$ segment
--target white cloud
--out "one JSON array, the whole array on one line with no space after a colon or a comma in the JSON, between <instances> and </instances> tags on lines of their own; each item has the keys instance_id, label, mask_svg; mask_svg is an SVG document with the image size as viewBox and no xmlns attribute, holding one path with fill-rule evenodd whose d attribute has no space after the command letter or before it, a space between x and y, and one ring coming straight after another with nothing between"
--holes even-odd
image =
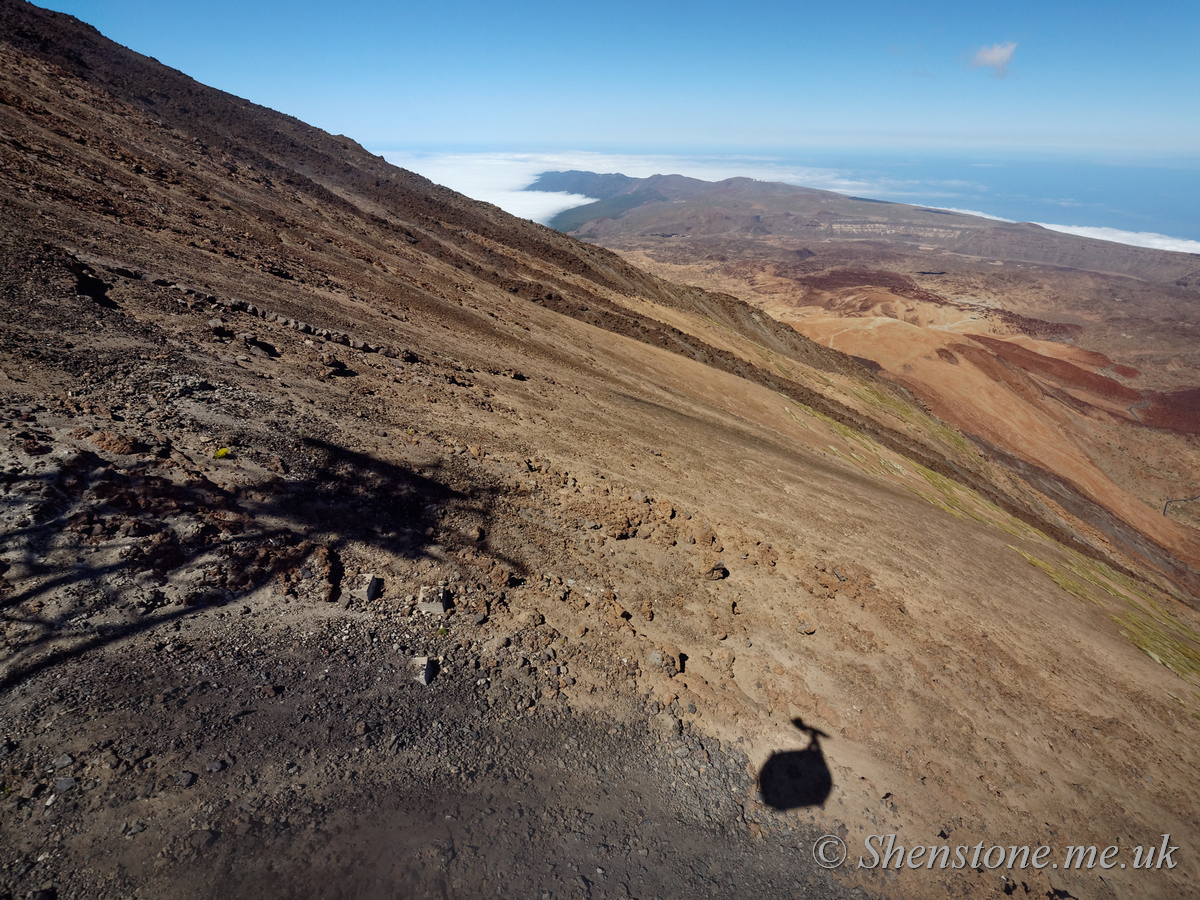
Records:
<instances>
[{"instance_id":1,"label":"white cloud","mask_svg":"<svg viewBox=\"0 0 1200 900\"><path fill-rule=\"evenodd\" d=\"M560 212L593 201L586 196L561 192L530 192L521 190L532 182L538 173L556 167L555 158L547 155L504 153L413 153L385 151L383 155L392 164L405 168L477 200L491 203L514 215L544 223Z\"/></svg>"},{"instance_id":2,"label":"white cloud","mask_svg":"<svg viewBox=\"0 0 1200 900\"><path fill-rule=\"evenodd\" d=\"M601 173L619 173L636 178L660 174L679 174L708 181L718 181L733 177L747 177L856 195L877 196L887 193L880 185L852 177L840 170L787 166L769 157L610 154L585 151L553 153L437 153L383 150L386 160L473 198L494 204L515 215L544 222L563 210L592 201L590 197L523 191L544 171L580 170Z\"/></svg>"},{"instance_id":3,"label":"white cloud","mask_svg":"<svg viewBox=\"0 0 1200 900\"><path fill-rule=\"evenodd\" d=\"M996 44L989 47L982 47L973 54L971 62L975 68L991 68L993 77L1002 78L1007 74L1007 68L1015 52L1017 45L1014 41L1004 44Z\"/></svg>"},{"instance_id":4,"label":"white cloud","mask_svg":"<svg viewBox=\"0 0 1200 900\"><path fill-rule=\"evenodd\" d=\"M552 153L439 153L384 150L387 160L471 197L497 205L509 213L544 223L561 211L590 202L594 199L574 194L524 191L541 172L574 169L602 173L618 172L635 178L659 174L679 174L711 181L740 176L827 190L854 196L895 199L901 202L918 197L963 197L955 189L980 187L959 181L925 182L890 179L867 180L838 169L795 167L770 157L609 154L583 151ZM1109 228L1037 223L1048 229L1085 237L1157 249L1200 253L1200 241L1173 238L1159 234L1130 232ZM1013 221L979 211L955 207L939 207L950 211L1002 221Z\"/></svg>"},{"instance_id":5,"label":"white cloud","mask_svg":"<svg viewBox=\"0 0 1200 900\"><path fill-rule=\"evenodd\" d=\"M560 212L593 202L595 198L564 192L532 192L516 190L518 191L498 191L483 199L498 206L510 214L544 224L553 218Z\"/></svg>"},{"instance_id":6,"label":"white cloud","mask_svg":"<svg viewBox=\"0 0 1200 900\"><path fill-rule=\"evenodd\" d=\"M1035 223L1047 229L1083 237L1155 249L1200 254L1200 241L1176 238L1149 232L1131 232L1105 227L1071 226L1043 223Z\"/></svg>"},{"instance_id":7,"label":"white cloud","mask_svg":"<svg viewBox=\"0 0 1200 900\"><path fill-rule=\"evenodd\" d=\"M985 212L951 207L927 207L933 209L940 209L952 212L994 220L1009 223L1015 220L1008 219L990 214Z\"/></svg>"}]
</instances>

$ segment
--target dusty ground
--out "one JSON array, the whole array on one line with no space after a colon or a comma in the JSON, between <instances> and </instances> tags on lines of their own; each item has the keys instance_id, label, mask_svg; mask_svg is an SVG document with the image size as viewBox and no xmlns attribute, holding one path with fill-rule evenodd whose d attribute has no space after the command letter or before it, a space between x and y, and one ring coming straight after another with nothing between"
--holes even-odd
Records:
<instances>
[{"instance_id":1,"label":"dusty ground","mask_svg":"<svg viewBox=\"0 0 1200 900\"><path fill-rule=\"evenodd\" d=\"M1200 558L1200 504L1176 504L1163 516L1165 501L1195 495L1200 484L1200 435L1191 413L1200 366L1192 336L1194 303L1183 290L1120 277L960 258L948 253L922 255L916 246L876 263L869 248L820 241L802 269L778 261L787 251L767 236L753 258L745 240L641 238L623 234L604 242L633 262L660 275L737 295L823 345L872 361L927 402L937 415L963 430L1058 475L1195 568ZM1136 306L1144 318L1122 322L1122 306ZM1131 303L1112 296L1116 293L1134 294ZM931 267L948 270L921 276Z\"/></svg>"},{"instance_id":2,"label":"dusty ground","mask_svg":"<svg viewBox=\"0 0 1200 900\"><path fill-rule=\"evenodd\" d=\"M12 896L885 896L1196 897L1197 783L1198 617L1168 555L1086 510L1061 485L983 451L851 359L802 340L741 303L658 281L608 253L503 215L389 166L350 143L203 88L110 45L70 22L6 0L0 184L5 198L0 276L3 655L0 664L0 889ZM905 845L1047 845L1059 861L1069 845L1157 846L1166 832L1178 848L1168 869L858 869L869 836L894 834ZM846 841L850 865L825 871L812 856L822 834ZM377 597L359 592L368 573L382 580ZM61 54L30 38L48 30ZM418 608L445 596L445 614Z\"/></svg>"}]
</instances>

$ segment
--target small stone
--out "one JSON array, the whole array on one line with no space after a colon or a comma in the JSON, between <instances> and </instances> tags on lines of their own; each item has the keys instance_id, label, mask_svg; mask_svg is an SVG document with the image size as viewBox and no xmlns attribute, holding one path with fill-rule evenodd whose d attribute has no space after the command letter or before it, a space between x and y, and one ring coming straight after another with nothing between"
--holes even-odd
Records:
<instances>
[{"instance_id":1,"label":"small stone","mask_svg":"<svg viewBox=\"0 0 1200 900\"><path fill-rule=\"evenodd\" d=\"M64 769L70 766L75 762L71 755L64 753L54 761L53 766L56 770Z\"/></svg>"},{"instance_id":2,"label":"small stone","mask_svg":"<svg viewBox=\"0 0 1200 900\"><path fill-rule=\"evenodd\" d=\"M487 615L484 613L477 613L473 618L473 625L480 625L484 624L487 620Z\"/></svg>"},{"instance_id":3,"label":"small stone","mask_svg":"<svg viewBox=\"0 0 1200 900\"><path fill-rule=\"evenodd\" d=\"M437 615L444 615L448 607L448 591L441 587L434 588L432 599L426 599L426 587L421 587L417 605L418 612Z\"/></svg>"},{"instance_id":4,"label":"small stone","mask_svg":"<svg viewBox=\"0 0 1200 900\"><path fill-rule=\"evenodd\" d=\"M721 580L729 577L729 571L723 561L717 561L704 575L711 580Z\"/></svg>"},{"instance_id":5,"label":"small stone","mask_svg":"<svg viewBox=\"0 0 1200 900\"><path fill-rule=\"evenodd\" d=\"M225 764L223 761L218 759L207 764L206 771L210 773L218 773L224 770Z\"/></svg>"},{"instance_id":6,"label":"small stone","mask_svg":"<svg viewBox=\"0 0 1200 900\"><path fill-rule=\"evenodd\" d=\"M200 830L192 833L188 840L191 847L197 850L202 850L208 848L216 839L216 834L209 830Z\"/></svg>"},{"instance_id":7,"label":"small stone","mask_svg":"<svg viewBox=\"0 0 1200 900\"><path fill-rule=\"evenodd\" d=\"M73 789L76 785L76 778L68 776L56 779L54 786L55 793L59 794L63 794Z\"/></svg>"},{"instance_id":8,"label":"small stone","mask_svg":"<svg viewBox=\"0 0 1200 900\"><path fill-rule=\"evenodd\" d=\"M816 630L816 626L806 621L802 621L798 626L799 633L810 635L814 634Z\"/></svg>"},{"instance_id":9,"label":"small stone","mask_svg":"<svg viewBox=\"0 0 1200 900\"><path fill-rule=\"evenodd\" d=\"M429 657L416 657L412 659L412 664L416 670L416 679L420 684L428 686L434 678L434 667L432 662Z\"/></svg>"},{"instance_id":10,"label":"small stone","mask_svg":"<svg viewBox=\"0 0 1200 900\"><path fill-rule=\"evenodd\" d=\"M146 448L141 441L124 435L109 431L98 431L89 436L88 440L103 450L119 455L128 455L140 452Z\"/></svg>"},{"instance_id":11,"label":"small stone","mask_svg":"<svg viewBox=\"0 0 1200 900\"><path fill-rule=\"evenodd\" d=\"M367 603L372 602L380 595L382 588L382 580L374 574L367 574L361 577L364 579L359 587L349 592L349 596L361 603Z\"/></svg>"},{"instance_id":12,"label":"small stone","mask_svg":"<svg viewBox=\"0 0 1200 900\"><path fill-rule=\"evenodd\" d=\"M197 778L196 774L189 771L182 771L174 776L173 782L176 786L184 788L190 787L196 782Z\"/></svg>"},{"instance_id":13,"label":"small stone","mask_svg":"<svg viewBox=\"0 0 1200 900\"><path fill-rule=\"evenodd\" d=\"M682 723L669 711L665 710L651 718L651 727L663 737L668 738L678 736L682 731Z\"/></svg>"}]
</instances>

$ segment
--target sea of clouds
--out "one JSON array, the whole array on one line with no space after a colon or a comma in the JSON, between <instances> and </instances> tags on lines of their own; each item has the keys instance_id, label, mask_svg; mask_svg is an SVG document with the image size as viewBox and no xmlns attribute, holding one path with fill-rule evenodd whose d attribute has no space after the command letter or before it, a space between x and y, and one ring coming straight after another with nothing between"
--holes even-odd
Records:
<instances>
[{"instance_id":1,"label":"sea of clouds","mask_svg":"<svg viewBox=\"0 0 1200 900\"><path fill-rule=\"evenodd\" d=\"M384 150L382 155L391 163L413 171L475 199L490 202L515 215L544 223L560 212L594 200L580 195L525 190L542 172L576 170L603 173L619 173L636 178L662 174L681 174L710 182L738 176L789 183L854 195L871 187L870 183L833 169L786 167L769 158L734 156L693 156L616 154L592 152L536 153L428 153Z\"/></svg>"},{"instance_id":2,"label":"sea of clouds","mask_svg":"<svg viewBox=\"0 0 1200 900\"><path fill-rule=\"evenodd\" d=\"M1049 223L1035 222L1035 224L1047 229L1088 238L1154 249L1200 254L1200 241L1175 238L1151 232L1135 232L1103 227L1061 225ZM950 207L935 207L939 209L1006 222L1014 221L980 211Z\"/></svg>"},{"instance_id":3,"label":"sea of clouds","mask_svg":"<svg viewBox=\"0 0 1200 900\"><path fill-rule=\"evenodd\" d=\"M1103 227L1073 226L1044 223L1036 223L1048 229L1089 238L1155 249L1200 254L1200 242L1172 237L1151 232L1133 232Z\"/></svg>"},{"instance_id":4,"label":"sea of clouds","mask_svg":"<svg viewBox=\"0 0 1200 900\"><path fill-rule=\"evenodd\" d=\"M512 214L544 224L562 211L593 201L584 195L524 190L543 172L577 170L601 173L620 173L634 178L662 174L679 174L708 181L718 181L733 177L746 177L832 191L848 195L901 202L918 202L917 197L956 197L967 184L958 182L902 180L886 176L867 176L849 169L798 166L769 156L628 154L581 151L550 153L476 152L433 152L402 150L383 150L386 160L473 198L494 204ZM1040 223L1042 227L1079 236L1156 249L1200 254L1200 242L1148 232L1125 231L1113 228ZM980 211L943 206L937 207L1003 221L1012 221Z\"/></svg>"}]
</instances>

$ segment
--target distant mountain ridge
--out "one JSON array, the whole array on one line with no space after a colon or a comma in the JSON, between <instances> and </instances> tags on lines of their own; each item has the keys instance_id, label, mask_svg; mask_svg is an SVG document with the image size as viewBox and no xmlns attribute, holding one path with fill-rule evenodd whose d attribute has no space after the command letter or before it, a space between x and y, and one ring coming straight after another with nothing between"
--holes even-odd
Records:
<instances>
[{"instance_id":1,"label":"distant mountain ridge","mask_svg":"<svg viewBox=\"0 0 1200 900\"><path fill-rule=\"evenodd\" d=\"M1200 255L1144 248L1055 232L1031 223L1010 223L954 211L848 196L828 191L738 177L713 183L674 174L635 179L623 175L573 171L543 173L526 190L570 191L596 197L598 201L561 212L549 222L550 227L599 243L641 235L768 235L799 240L882 240L916 243L956 253L1125 275L1200 291ZM684 201L665 206L663 200Z\"/></svg>"},{"instance_id":2,"label":"distant mountain ridge","mask_svg":"<svg viewBox=\"0 0 1200 900\"><path fill-rule=\"evenodd\" d=\"M574 193L601 200L625 193L635 188L640 180L619 173L601 174L576 170L547 172L541 173L536 181L523 190L529 191Z\"/></svg>"}]
</instances>

